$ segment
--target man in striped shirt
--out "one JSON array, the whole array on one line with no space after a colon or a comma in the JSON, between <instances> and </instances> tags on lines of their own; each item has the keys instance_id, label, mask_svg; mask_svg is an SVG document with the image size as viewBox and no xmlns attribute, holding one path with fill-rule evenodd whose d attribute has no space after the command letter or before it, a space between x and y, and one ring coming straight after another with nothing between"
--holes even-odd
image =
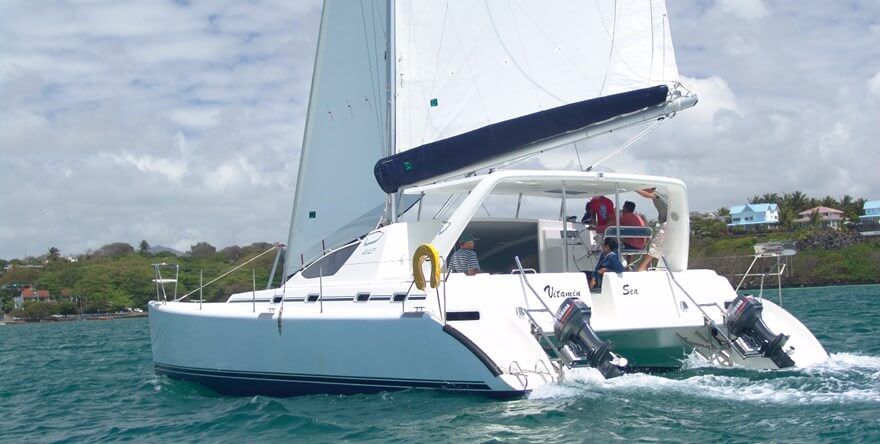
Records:
<instances>
[{"instance_id":1,"label":"man in striped shirt","mask_svg":"<svg viewBox=\"0 0 880 444\"><path fill-rule=\"evenodd\" d=\"M468 275L475 275L481 271L476 252L473 250L476 239L473 235L464 232L458 240L459 249L454 252L449 261L449 268L451 272L460 273L465 273Z\"/></svg>"}]
</instances>

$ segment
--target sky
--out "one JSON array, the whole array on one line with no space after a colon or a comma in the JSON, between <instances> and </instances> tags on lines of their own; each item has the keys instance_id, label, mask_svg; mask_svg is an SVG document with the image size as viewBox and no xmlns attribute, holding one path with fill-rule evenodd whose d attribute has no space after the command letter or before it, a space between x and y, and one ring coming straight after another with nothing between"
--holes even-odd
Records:
<instances>
[{"instance_id":1,"label":"sky","mask_svg":"<svg viewBox=\"0 0 880 444\"><path fill-rule=\"evenodd\" d=\"M137 245L140 240L184 250L204 240L218 247L262 241L286 241L320 17L320 1L208 1L0 0L0 259L44 254L52 246L71 256L117 241ZM670 25L683 84L700 95L700 103L660 126L603 166L608 171L640 172L681 178L688 185L691 210L710 210L744 203L750 195L798 190L815 197L880 197L880 1L668 0ZM561 149L536 160L549 167L572 166L572 151ZM580 144L580 148L608 153L623 141L626 134Z\"/></svg>"}]
</instances>

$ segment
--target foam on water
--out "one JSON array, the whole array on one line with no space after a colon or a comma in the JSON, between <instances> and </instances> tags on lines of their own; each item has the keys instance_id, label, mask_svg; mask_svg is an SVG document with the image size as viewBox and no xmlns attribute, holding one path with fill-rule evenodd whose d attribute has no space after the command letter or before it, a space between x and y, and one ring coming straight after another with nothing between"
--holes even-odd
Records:
<instances>
[{"instance_id":1,"label":"foam on water","mask_svg":"<svg viewBox=\"0 0 880 444\"><path fill-rule=\"evenodd\" d=\"M762 371L714 366L692 356L684 361L682 371L660 374L628 374L607 382L594 368L571 371L565 383L536 387L530 398L499 401L473 396L415 390L371 395L336 396L320 395L281 399L259 396L222 396L200 385L156 376L150 352L150 333L146 319L4 326L0 330L0 443L29 441L264 442L295 439L303 441L451 442L520 441L565 442L624 440L691 442L877 442L880 430L880 343L876 340L880 313L880 285L858 287L786 290L786 307L812 330L831 354L830 361L807 368L781 371Z\"/></svg>"},{"instance_id":2,"label":"foam on water","mask_svg":"<svg viewBox=\"0 0 880 444\"><path fill-rule=\"evenodd\" d=\"M530 399L553 399L588 396L603 392L628 392L641 394L660 393L664 392L700 398L710 398L752 403L809 404L826 404L855 402L880 403L880 387L875 383L880 377L880 357L862 355L850 353L834 353L828 362L804 369L785 371L773 371L718 367L690 357L683 371L666 375L658 375L635 373L608 380L604 379L596 369L574 369L566 372L566 381L561 384L552 384L537 388L530 394ZM702 374L680 378L694 372ZM718 374L719 370L734 374Z\"/></svg>"}]
</instances>

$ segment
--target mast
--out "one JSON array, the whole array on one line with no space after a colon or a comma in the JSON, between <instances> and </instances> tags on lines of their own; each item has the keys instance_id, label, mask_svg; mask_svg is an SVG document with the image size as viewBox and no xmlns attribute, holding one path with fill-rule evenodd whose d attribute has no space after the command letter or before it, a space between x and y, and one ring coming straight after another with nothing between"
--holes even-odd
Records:
<instances>
[{"instance_id":1,"label":"mast","mask_svg":"<svg viewBox=\"0 0 880 444\"><path fill-rule=\"evenodd\" d=\"M388 39L386 57L387 62L388 114L388 135L386 157L394 155L396 151L396 118L395 95L396 90L395 83L396 76L395 19L395 0L388 0L387 8L388 20L387 35ZM387 208L390 214L386 214L386 219L392 223L397 222L397 213L396 204L398 192L386 194Z\"/></svg>"}]
</instances>

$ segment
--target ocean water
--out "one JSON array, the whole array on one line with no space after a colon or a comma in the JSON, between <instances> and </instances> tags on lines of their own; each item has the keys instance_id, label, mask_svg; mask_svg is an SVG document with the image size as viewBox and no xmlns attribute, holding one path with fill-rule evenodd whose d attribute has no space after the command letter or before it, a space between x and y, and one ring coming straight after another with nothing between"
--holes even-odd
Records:
<instances>
[{"instance_id":1,"label":"ocean water","mask_svg":"<svg viewBox=\"0 0 880 444\"><path fill-rule=\"evenodd\" d=\"M198 385L157 377L152 370L147 319L0 326L0 442L108 441L125 440L164 442L365 441L429 442L440 441L544 441L555 442L615 440L688 441L880 442L880 285L785 289L784 304L813 331L832 356L830 362L808 369L774 372L708 367L691 360L684 370L661 375L633 374L605 382L593 369L583 369L563 384L545 387L523 399L502 401L436 392L413 391L351 396L312 396L286 399L221 396Z\"/></svg>"}]
</instances>

